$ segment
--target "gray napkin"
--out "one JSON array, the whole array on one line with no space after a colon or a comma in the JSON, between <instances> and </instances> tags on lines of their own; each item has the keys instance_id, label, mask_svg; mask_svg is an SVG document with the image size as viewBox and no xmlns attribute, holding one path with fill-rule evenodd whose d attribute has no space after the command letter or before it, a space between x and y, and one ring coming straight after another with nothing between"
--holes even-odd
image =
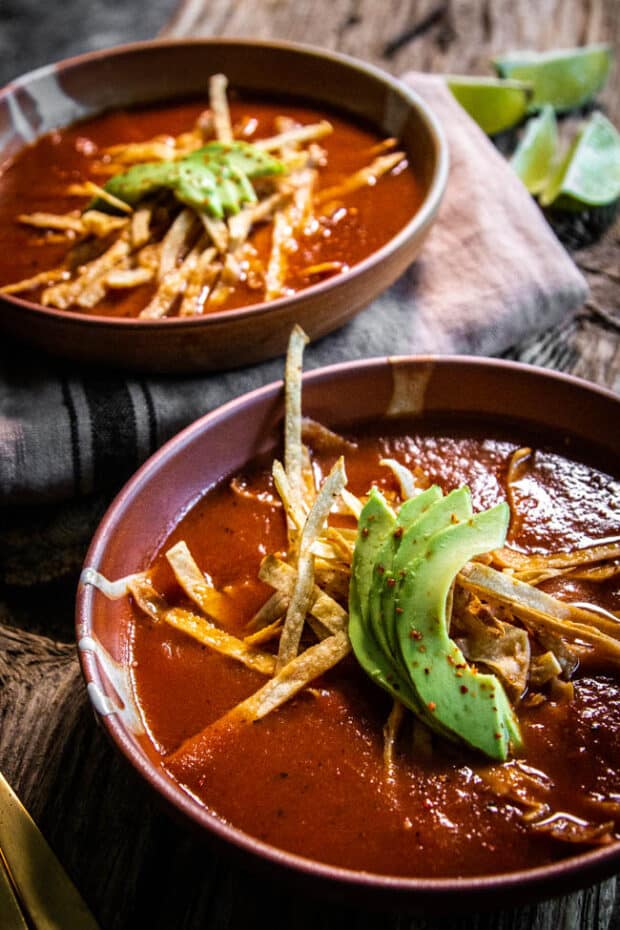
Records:
<instances>
[{"instance_id":1,"label":"gray napkin","mask_svg":"<svg viewBox=\"0 0 620 930\"><path fill-rule=\"evenodd\" d=\"M586 284L535 205L500 154L454 100L440 77L409 73L404 79L433 106L448 139L451 162L450 178L440 215L418 259L393 287L338 332L307 348L306 369L371 356L417 353L497 354L535 333L547 330L586 299ZM282 358L245 369L192 378L137 378L108 373L92 374L5 343L0 354L0 502L58 500L119 484L153 451L188 422L234 397L282 376Z\"/></svg>"}]
</instances>

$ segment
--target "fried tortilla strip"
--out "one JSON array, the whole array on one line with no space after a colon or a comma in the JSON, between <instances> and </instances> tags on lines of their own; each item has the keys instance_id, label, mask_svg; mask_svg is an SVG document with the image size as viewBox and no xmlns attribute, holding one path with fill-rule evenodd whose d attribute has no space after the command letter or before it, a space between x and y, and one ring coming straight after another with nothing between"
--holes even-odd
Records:
<instances>
[{"instance_id":1,"label":"fried tortilla strip","mask_svg":"<svg viewBox=\"0 0 620 930\"><path fill-rule=\"evenodd\" d=\"M510 457L506 478L506 493L511 515L510 533L512 537L516 536L521 526L523 517L518 508L516 502L514 490L514 485L522 477L525 465L532 456L532 449L528 447L522 447L515 450Z\"/></svg>"},{"instance_id":2,"label":"fried tortilla strip","mask_svg":"<svg viewBox=\"0 0 620 930\"><path fill-rule=\"evenodd\" d=\"M296 146L325 137L333 132L333 127L327 120L323 120L318 123L296 127L268 138L255 140L254 145L264 151L274 151L294 145Z\"/></svg>"},{"instance_id":3,"label":"fried tortilla strip","mask_svg":"<svg viewBox=\"0 0 620 930\"><path fill-rule=\"evenodd\" d=\"M559 841L572 844L601 845L607 845L614 841L614 829L615 825L613 820L602 823L597 823L586 821L565 812L558 812L528 825L530 830L540 833L544 833Z\"/></svg>"},{"instance_id":4,"label":"fried tortilla strip","mask_svg":"<svg viewBox=\"0 0 620 930\"><path fill-rule=\"evenodd\" d=\"M210 217L205 213L200 213L200 217L205 229L218 252L223 254L227 252L229 243L229 229L225 221Z\"/></svg>"},{"instance_id":5,"label":"fried tortilla strip","mask_svg":"<svg viewBox=\"0 0 620 930\"><path fill-rule=\"evenodd\" d=\"M215 134L218 141L228 144L233 143L233 135L230 115L226 93L228 81L224 74L216 74L211 76L209 83L210 106L212 111L214 120Z\"/></svg>"},{"instance_id":6,"label":"fried tortilla strip","mask_svg":"<svg viewBox=\"0 0 620 930\"><path fill-rule=\"evenodd\" d=\"M246 666L270 677L275 671L275 658L270 654L261 652L241 640L222 630L206 619L186 610L178 608L171 608L163 597L152 585L146 576L137 576L128 581L128 588L139 608L155 622L163 622L185 633L194 639L221 654L239 661Z\"/></svg>"},{"instance_id":7,"label":"fried tortilla strip","mask_svg":"<svg viewBox=\"0 0 620 930\"><path fill-rule=\"evenodd\" d=\"M110 270L126 260L130 250L127 234L123 232L119 238L102 254L94 260L80 267L78 277L70 281L58 284L45 290L41 298L41 303L46 306L50 305L61 309L65 309L74 304L85 307L94 306L97 301L105 292L104 280Z\"/></svg>"},{"instance_id":8,"label":"fried tortilla strip","mask_svg":"<svg viewBox=\"0 0 620 930\"><path fill-rule=\"evenodd\" d=\"M105 276L104 283L107 288L116 289L130 289L149 282L154 279L154 272L149 269L141 267L135 268L113 269Z\"/></svg>"},{"instance_id":9,"label":"fried tortilla strip","mask_svg":"<svg viewBox=\"0 0 620 930\"><path fill-rule=\"evenodd\" d=\"M178 297L184 294L189 280L199 260L200 254L200 246L191 250L181 265L166 274L152 300L139 314L139 318L160 319L165 317L172 308Z\"/></svg>"},{"instance_id":10,"label":"fried tortilla strip","mask_svg":"<svg viewBox=\"0 0 620 930\"><path fill-rule=\"evenodd\" d=\"M578 566L620 558L620 539L614 541L591 546L569 552L554 553L546 555L527 555L506 547L495 550L493 554L494 563L504 568L510 568L518 572L527 571L542 571L556 568L561 569Z\"/></svg>"},{"instance_id":11,"label":"fried tortilla strip","mask_svg":"<svg viewBox=\"0 0 620 930\"><path fill-rule=\"evenodd\" d=\"M216 590L207 580L195 561L185 541L180 541L164 553L172 569L176 579L189 598L204 612L220 622L226 622L231 617L231 603L227 595Z\"/></svg>"},{"instance_id":12,"label":"fried tortilla strip","mask_svg":"<svg viewBox=\"0 0 620 930\"><path fill-rule=\"evenodd\" d=\"M308 337L301 327L296 323L290 335L287 352L285 370L285 412L284 435L284 463L294 506L298 509L303 505L303 479L302 475L304 460L302 437L302 389L303 355L305 347L309 341Z\"/></svg>"},{"instance_id":13,"label":"fried tortilla strip","mask_svg":"<svg viewBox=\"0 0 620 930\"><path fill-rule=\"evenodd\" d=\"M312 507L302 530L296 579L280 640L277 663L278 671L294 659L297 653L306 615L312 602L314 586L314 562L311 550L314 543L320 534L335 500L346 483L346 475L342 458L337 461L322 486Z\"/></svg>"},{"instance_id":14,"label":"fried tortilla strip","mask_svg":"<svg viewBox=\"0 0 620 930\"><path fill-rule=\"evenodd\" d=\"M146 162L172 160L175 155L175 139L169 136L162 136L142 142L112 145L104 149L105 153L112 156L115 162L124 165L131 165Z\"/></svg>"},{"instance_id":15,"label":"fried tortilla strip","mask_svg":"<svg viewBox=\"0 0 620 930\"><path fill-rule=\"evenodd\" d=\"M267 600L247 624L247 629L259 631L263 628L276 622L283 617L286 612L289 600L288 596L277 589L272 596Z\"/></svg>"},{"instance_id":16,"label":"fried tortilla strip","mask_svg":"<svg viewBox=\"0 0 620 930\"><path fill-rule=\"evenodd\" d=\"M383 751L384 766L387 782L394 782L396 774L395 749L398 736L404 719L405 711L404 705L399 701L395 699L389 715L383 728L384 752Z\"/></svg>"},{"instance_id":17,"label":"fried tortilla strip","mask_svg":"<svg viewBox=\"0 0 620 930\"><path fill-rule=\"evenodd\" d=\"M291 565L278 559L275 555L269 555L263 559L259 572L259 578L276 589L281 598L278 603L287 605L294 588L296 577L296 571ZM309 612L318 620L332 633L336 633L345 629L348 617L347 611L317 585L314 584Z\"/></svg>"},{"instance_id":18,"label":"fried tortilla strip","mask_svg":"<svg viewBox=\"0 0 620 930\"><path fill-rule=\"evenodd\" d=\"M338 199L363 187L374 185L379 178L391 171L406 158L405 152L397 152L377 157L368 165L351 175L339 184L319 191L315 198L315 205L323 205L333 200Z\"/></svg>"},{"instance_id":19,"label":"fried tortilla strip","mask_svg":"<svg viewBox=\"0 0 620 930\"><path fill-rule=\"evenodd\" d=\"M138 249L146 245L150 238L150 228L153 212L153 208L151 204L138 206L131 218L131 241L134 249Z\"/></svg>"},{"instance_id":20,"label":"fried tortilla strip","mask_svg":"<svg viewBox=\"0 0 620 930\"><path fill-rule=\"evenodd\" d=\"M166 764L178 777L191 770L193 765L202 757L219 735L232 729L261 719L290 700L311 682L332 668L348 654L351 647L346 633L342 632L325 639L301 653L283 668L259 690L202 731L186 740L182 745L166 758Z\"/></svg>"},{"instance_id":21,"label":"fried tortilla strip","mask_svg":"<svg viewBox=\"0 0 620 930\"><path fill-rule=\"evenodd\" d=\"M276 210L283 206L290 198L290 194L279 191L266 197L255 204L250 205L229 217L228 224L230 248L234 250L245 242L253 226L271 218Z\"/></svg>"},{"instance_id":22,"label":"fried tortilla strip","mask_svg":"<svg viewBox=\"0 0 620 930\"><path fill-rule=\"evenodd\" d=\"M30 214L19 214L17 219L20 223L37 228L67 231L72 231L78 233L83 233L84 229L81 217L69 214L54 214L43 212L37 212Z\"/></svg>"},{"instance_id":23,"label":"fried tortilla strip","mask_svg":"<svg viewBox=\"0 0 620 930\"><path fill-rule=\"evenodd\" d=\"M411 470L396 460L391 458L380 460L379 464L389 468L393 473L400 485L401 495L404 500L414 497L421 490L417 485L415 477Z\"/></svg>"},{"instance_id":24,"label":"fried tortilla strip","mask_svg":"<svg viewBox=\"0 0 620 930\"><path fill-rule=\"evenodd\" d=\"M221 272L221 264L213 261L217 252L210 246L201 253L195 266L191 271L187 280L187 284L179 310L179 317L193 316L201 312L208 297Z\"/></svg>"},{"instance_id":25,"label":"fried tortilla strip","mask_svg":"<svg viewBox=\"0 0 620 930\"><path fill-rule=\"evenodd\" d=\"M307 514L303 502L296 505L288 477L282 465L278 460L274 460L272 467L272 473L275 486L286 512L289 538L289 549L293 554L296 549L298 536L302 529Z\"/></svg>"},{"instance_id":26,"label":"fried tortilla strip","mask_svg":"<svg viewBox=\"0 0 620 930\"><path fill-rule=\"evenodd\" d=\"M61 281L66 282L71 276L69 270L65 268L60 268L38 273L32 277L10 284L0 287L0 293L11 294L33 289L41 286L48 285Z\"/></svg>"},{"instance_id":27,"label":"fried tortilla strip","mask_svg":"<svg viewBox=\"0 0 620 930\"><path fill-rule=\"evenodd\" d=\"M292 230L286 211L278 211L274 218L272 233L272 244L265 277L265 300L271 300L275 299L283 294L286 271L286 254L287 246L292 242Z\"/></svg>"},{"instance_id":28,"label":"fried tortilla strip","mask_svg":"<svg viewBox=\"0 0 620 930\"><path fill-rule=\"evenodd\" d=\"M103 200L115 209L128 215L133 214L133 208L129 204L110 193L102 187L89 180L80 186L80 190L85 191L92 197Z\"/></svg>"},{"instance_id":29,"label":"fried tortilla strip","mask_svg":"<svg viewBox=\"0 0 620 930\"><path fill-rule=\"evenodd\" d=\"M282 619L278 619L273 622L244 637L244 642L249 645L255 645L270 641L280 635L283 624Z\"/></svg>"},{"instance_id":30,"label":"fried tortilla strip","mask_svg":"<svg viewBox=\"0 0 620 930\"><path fill-rule=\"evenodd\" d=\"M554 632L563 640L568 640L573 650L582 656L590 656L595 649L597 656L616 667L620 667L620 624L556 599L533 587L482 564L472 562L465 566L458 577L458 583L483 598L488 598L508 605L516 617L529 629Z\"/></svg>"},{"instance_id":31,"label":"fried tortilla strip","mask_svg":"<svg viewBox=\"0 0 620 930\"><path fill-rule=\"evenodd\" d=\"M305 444L310 446L314 451L341 454L349 453L355 451L358 447L357 443L349 440L313 419L309 417L302 417L301 424L301 429L302 439Z\"/></svg>"},{"instance_id":32,"label":"fried tortilla strip","mask_svg":"<svg viewBox=\"0 0 620 930\"><path fill-rule=\"evenodd\" d=\"M99 237L105 237L124 228L128 222L127 217L118 217L93 209L89 209L82 214L82 224L84 232Z\"/></svg>"},{"instance_id":33,"label":"fried tortilla strip","mask_svg":"<svg viewBox=\"0 0 620 930\"><path fill-rule=\"evenodd\" d=\"M168 273L176 268L179 259L188 245L190 237L196 223L196 217L194 211L189 208L184 208L177 216L168 230L162 242L159 271L159 279L163 280Z\"/></svg>"}]
</instances>

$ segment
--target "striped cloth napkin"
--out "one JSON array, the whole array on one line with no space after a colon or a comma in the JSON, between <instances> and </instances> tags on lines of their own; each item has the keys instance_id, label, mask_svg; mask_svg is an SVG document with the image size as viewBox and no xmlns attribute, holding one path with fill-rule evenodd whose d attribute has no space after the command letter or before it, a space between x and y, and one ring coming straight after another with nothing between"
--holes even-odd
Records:
<instances>
[{"instance_id":1,"label":"striped cloth napkin","mask_svg":"<svg viewBox=\"0 0 620 930\"><path fill-rule=\"evenodd\" d=\"M585 301L587 285L504 159L449 94L441 78L411 73L403 79L429 102L442 123L450 147L451 171L447 192L437 222L418 260L389 290L342 329L308 348L306 368L373 356L416 353L449 353L498 354L536 333L547 331ZM251 368L199 377L139 377L80 370L74 364L55 361L8 342L5 336L0 351L0 503L58 501L117 486L160 445L190 421L234 397L282 376L281 358Z\"/></svg>"}]
</instances>

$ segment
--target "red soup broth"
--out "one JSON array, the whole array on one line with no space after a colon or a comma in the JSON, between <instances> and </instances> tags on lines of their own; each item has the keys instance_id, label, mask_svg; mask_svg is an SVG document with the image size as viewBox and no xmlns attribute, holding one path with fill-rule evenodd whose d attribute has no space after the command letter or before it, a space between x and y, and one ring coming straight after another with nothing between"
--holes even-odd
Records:
<instances>
[{"instance_id":1,"label":"red soup broth","mask_svg":"<svg viewBox=\"0 0 620 930\"><path fill-rule=\"evenodd\" d=\"M68 185L90 180L102 186L108 178L97 171L97 165L108 157L102 150L112 145L146 141L159 135L176 136L191 129L207 104L205 100L178 102L111 111L63 129L51 132L26 148L0 170L0 286L10 284L61 265L70 245L18 222L18 216L39 211L58 214L85 207L89 201L66 195ZM348 194L339 206L299 239L298 251L288 257L287 290L293 293L324 280L330 274L304 273L308 268L325 263L338 263L345 269L361 261L387 243L411 220L423 200L425 187L406 160L376 183ZM271 101L252 97L230 100L232 126L241 124L250 116L254 129L247 142L276 134L275 118L284 114L303 126L328 119L333 127L333 133L319 140L326 153L326 164L320 168L316 191L329 188L372 161L383 138L370 126L354 122L338 112L325 111L293 101ZM136 318L152 297L156 288L150 283L127 290L110 291L93 309L69 308L82 313ZM239 281L224 301L214 307L217 312L262 302L264 290ZM271 246L271 224L256 226L248 241L255 247L259 260L266 264ZM19 296L36 301L41 297L42 288L22 292ZM209 312L208 300L202 312Z\"/></svg>"},{"instance_id":2,"label":"red soup broth","mask_svg":"<svg viewBox=\"0 0 620 930\"><path fill-rule=\"evenodd\" d=\"M488 874L544 865L584 849L527 829L515 805L491 792L478 774L490 765L481 755L434 741L431 758L416 758L407 724L398 739L394 780L385 780L382 729L391 707L390 698L367 678L352 654L288 703L258 722L228 731L189 765L167 767L166 755L264 685L265 677L211 651L165 624L155 624L134 609L133 658L135 691L148 734L149 750L192 796L226 822L276 847L336 866L398 876L446 877ZM201 569L234 598L239 611L228 631L243 637L247 621L273 591L256 579L262 558L270 552L285 553L286 531L266 463L254 463L233 484L228 479L209 491L180 521L150 566L155 586L177 604L185 602L163 554L176 540L185 540ZM573 702L546 700L537 707L521 706L518 712L525 745L518 758L552 780L551 810L592 820L591 798L618 797L620 768L620 681L613 671L592 661L577 670ZM355 436L359 448L345 456L350 490L363 495L373 483L384 489L397 489L394 477L378 460L392 456L410 467L417 466L446 492L467 482L477 510L506 499L505 480L510 455L523 444L492 424L451 427L415 422L380 433L371 430ZM578 548L619 534L618 483L611 475L529 438L535 452L524 480L515 492L522 521L510 544L525 551L547 552ZM620 585L618 579L596 584L555 578L541 587L566 600L588 600L614 612L620 610ZM316 470L324 475L335 461L335 455L313 454Z\"/></svg>"}]
</instances>

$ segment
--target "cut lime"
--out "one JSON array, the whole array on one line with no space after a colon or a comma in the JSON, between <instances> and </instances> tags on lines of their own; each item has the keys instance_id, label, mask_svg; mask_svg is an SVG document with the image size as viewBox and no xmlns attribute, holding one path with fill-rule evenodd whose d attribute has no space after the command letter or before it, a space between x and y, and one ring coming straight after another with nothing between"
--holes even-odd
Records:
<instances>
[{"instance_id":1,"label":"cut lime","mask_svg":"<svg viewBox=\"0 0 620 930\"><path fill-rule=\"evenodd\" d=\"M511 159L512 166L531 194L538 194L548 185L554 166L558 142L557 124L553 107L546 105L539 116L531 119L527 122L524 134Z\"/></svg>"},{"instance_id":2,"label":"cut lime","mask_svg":"<svg viewBox=\"0 0 620 930\"><path fill-rule=\"evenodd\" d=\"M554 172L540 197L542 206L552 205L577 210L611 204L620 197L620 135L608 119L599 112L595 112L574 138L566 154Z\"/></svg>"},{"instance_id":3,"label":"cut lime","mask_svg":"<svg viewBox=\"0 0 620 930\"><path fill-rule=\"evenodd\" d=\"M446 77L447 84L454 96L461 105L478 124L485 133L492 135L508 129L518 124L526 113L531 93L530 84L519 81L504 80L488 77L450 75Z\"/></svg>"},{"instance_id":4,"label":"cut lime","mask_svg":"<svg viewBox=\"0 0 620 930\"><path fill-rule=\"evenodd\" d=\"M492 60L498 74L502 77L531 82L535 91L529 105L531 111L539 110L544 104L551 104L557 112L564 112L580 106L592 99L605 83L611 63L611 48L603 43L574 49L553 50L541 53L529 51L517 51L498 56Z\"/></svg>"}]
</instances>

